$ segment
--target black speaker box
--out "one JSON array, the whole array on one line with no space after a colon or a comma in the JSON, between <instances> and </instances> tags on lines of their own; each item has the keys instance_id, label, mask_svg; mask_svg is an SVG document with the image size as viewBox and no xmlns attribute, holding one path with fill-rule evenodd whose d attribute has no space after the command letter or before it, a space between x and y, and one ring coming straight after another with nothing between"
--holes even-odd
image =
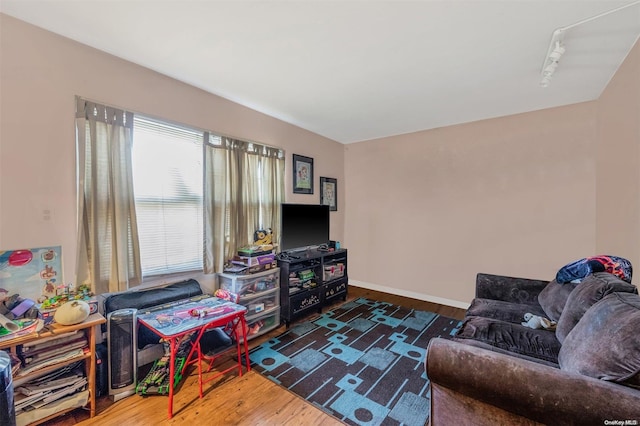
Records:
<instances>
[{"instance_id":1,"label":"black speaker box","mask_svg":"<svg viewBox=\"0 0 640 426\"><path fill-rule=\"evenodd\" d=\"M108 394L108 351L106 343L101 343L96 345L96 370L95 368L96 375L95 380L96 392L96 396L104 396Z\"/></svg>"}]
</instances>

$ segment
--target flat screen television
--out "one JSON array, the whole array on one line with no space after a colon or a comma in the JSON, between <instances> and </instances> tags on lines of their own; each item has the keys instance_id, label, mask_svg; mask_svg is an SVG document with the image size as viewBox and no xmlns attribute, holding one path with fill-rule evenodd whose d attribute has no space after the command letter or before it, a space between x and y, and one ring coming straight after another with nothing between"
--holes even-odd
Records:
<instances>
[{"instance_id":1,"label":"flat screen television","mask_svg":"<svg viewBox=\"0 0 640 426\"><path fill-rule=\"evenodd\" d=\"M283 252L293 252L307 249L307 248L329 243L330 219L330 210L328 205L302 204L281 204L281 227L280 250Z\"/></svg>"}]
</instances>

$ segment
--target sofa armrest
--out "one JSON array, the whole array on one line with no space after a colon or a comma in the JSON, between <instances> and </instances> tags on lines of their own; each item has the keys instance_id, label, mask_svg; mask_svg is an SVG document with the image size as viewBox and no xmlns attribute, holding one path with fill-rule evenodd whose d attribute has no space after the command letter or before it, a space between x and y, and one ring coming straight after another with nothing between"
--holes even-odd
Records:
<instances>
[{"instance_id":1,"label":"sofa armrest","mask_svg":"<svg viewBox=\"0 0 640 426\"><path fill-rule=\"evenodd\" d=\"M519 278L481 273L478 273L476 279L476 298L499 300L508 302L534 304L538 303L538 295L547 285L550 281L524 278Z\"/></svg>"},{"instance_id":2,"label":"sofa armrest","mask_svg":"<svg viewBox=\"0 0 640 426\"><path fill-rule=\"evenodd\" d=\"M640 421L640 391L629 387L577 374L503 354L440 338L433 338L427 350L426 371L432 385L432 425L436 426L451 418L452 413L447 414L448 407L461 405L446 400L463 400L470 412L474 412L473 405L480 406L474 411L490 417L493 406L503 417L512 415L545 424L605 424L605 420L625 420ZM433 387L446 388L445 392L433 392Z\"/></svg>"}]
</instances>

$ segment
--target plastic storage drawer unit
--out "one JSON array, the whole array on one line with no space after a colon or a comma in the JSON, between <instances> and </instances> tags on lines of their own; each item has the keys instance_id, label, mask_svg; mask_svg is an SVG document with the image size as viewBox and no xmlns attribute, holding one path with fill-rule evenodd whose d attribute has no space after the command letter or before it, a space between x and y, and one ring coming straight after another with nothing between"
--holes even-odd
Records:
<instances>
[{"instance_id":1,"label":"plastic storage drawer unit","mask_svg":"<svg viewBox=\"0 0 640 426\"><path fill-rule=\"evenodd\" d=\"M251 315L246 318L247 326L247 332L248 340L263 334L276 328L280 325L280 308L277 307L256 315Z\"/></svg>"},{"instance_id":2,"label":"plastic storage drawer unit","mask_svg":"<svg viewBox=\"0 0 640 426\"><path fill-rule=\"evenodd\" d=\"M273 289L258 294L241 297L238 303L248 308L246 315L247 317L267 311L279 306L279 289Z\"/></svg>"},{"instance_id":3,"label":"plastic storage drawer unit","mask_svg":"<svg viewBox=\"0 0 640 426\"><path fill-rule=\"evenodd\" d=\"M218 288L225 290L235 294L240 297L252 295L277 288L279 287L279 267L269 270L254 274L242 275L238 275L223 273L218 273Z\"/></svg>"}]
</instances>

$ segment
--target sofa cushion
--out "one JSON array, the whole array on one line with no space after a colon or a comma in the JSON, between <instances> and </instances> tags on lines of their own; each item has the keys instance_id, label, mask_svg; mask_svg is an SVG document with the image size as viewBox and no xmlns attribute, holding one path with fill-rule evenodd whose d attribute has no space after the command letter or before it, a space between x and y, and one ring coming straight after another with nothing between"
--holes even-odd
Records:
<instances>
[{"instance_id":1,"label":"sofa cushion","mask_svg":"<svg viewBox=\"0 0 640 426\"><path fill-rule=\"evenodd\" d=\"M481 298L499 300L515 303L519 303L534 304L539 303L537 297L540 291L547 285L548 281L533 279L504 276L482 273L478 273L476 279L476 297Z\"/></svg>"},{"instance_id":2,"label":"sofa cushion","mask_svg":"<svg viewBox=\"0 0 640 426\"><path fill-rule=\"evenodd\" d=\"M532 329L521 325L490 318L471 316L466 318L461 327L454 337L458 339L470 339L482 342L513 353L536 358L553 363L557 363L558 354L560 350L560 343L552 331L537 329Z\"/></svg>"},{"instance_id":3,"label":"sofa cushion","mask_svg":"<svg viewBox=\"0 0 640 426\"><path fill-rule=\"evenodd\" d=\"M466 312L466 316L476 316L495 319L507 322L519 324L524 321L524 314L528 312L540 316L547 316L538 304L526 304L514 303L491 299L475 298Z\"/></svg>"},{"instance_id":4,"label":"sofa cushion","mask_svg":"<svg viewBox=\"0 0 640 426\"><path fill-rule=\"evenodd\" d=\"M548 318L554 321L558 321L569 295L576 286L576 283L570 283L560 284L554 279L538 294L538 301Z\"/></svg>"},{"instance_id":5,"label":"sofa cushion","mask_svg":"<svg viewBox=\"0 0 640 426\"><path fill-rule=\"evenodd\" d=\"M507 350L476 340L453 337L451 340L465 344L471 346L510 356L544 365L558 369L559 367L558 363L544 360L539 358L536 358L518 353L511 352Z\"/></svg>"},{"instance_id":6,"label":"sofa cushion","mask_svg":"<svg viewBox=\"0 0 640 426\"><path fill-rule=\"evenodd\" d=\"M637 329L640 322L640 296L632 293L621 293L615 292L606 296L589 308L582 318L566 337L559 354L559 364L562 370L581 374L604 380L618 382L626 382L637 385L640 374L640 336Z\"/></svg>"},{"instance_id":7,"label":"sofa cushion","mask_svg":"<svg viewBox=\"0 0 640 426\"><path fill-rule=\"evenodd\" d=\"M558 322L556 332L556 336L561 343L590 307L607 295L614 292L625 292L638 294L638 290L635 286L620 279L611 274L604 272L598 272L590 275L583 280L570 294Z\"/></svg>"}]
</instances>

